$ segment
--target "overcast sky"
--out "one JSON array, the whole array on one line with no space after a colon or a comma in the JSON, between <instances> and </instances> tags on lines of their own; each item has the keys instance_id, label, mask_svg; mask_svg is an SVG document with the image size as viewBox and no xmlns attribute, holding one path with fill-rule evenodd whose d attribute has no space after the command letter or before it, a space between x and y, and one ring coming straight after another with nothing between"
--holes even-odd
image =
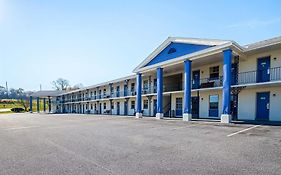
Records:
<instances>
[{"instance_id":1,"label":"overcast sky","mask_svg":"<svg viewBox=\"0 0 281 175\"><path fill-rule=\"evenodd\" d=\"M44 89L52 89L51 81L61 77L69 80L72 85L80 83L87 86L132 74L132 70L169 36L191 37L235 40L242 45L281 35L281 1L275 0L237 1L215 1L197 0L193 2L186 0L148 0L132 1L56 0L0 0L0 85L5 85L6 80L10 86L16 88L21 87L27 90L39 90L40 83Z\"/></svg>"}]
</instances>

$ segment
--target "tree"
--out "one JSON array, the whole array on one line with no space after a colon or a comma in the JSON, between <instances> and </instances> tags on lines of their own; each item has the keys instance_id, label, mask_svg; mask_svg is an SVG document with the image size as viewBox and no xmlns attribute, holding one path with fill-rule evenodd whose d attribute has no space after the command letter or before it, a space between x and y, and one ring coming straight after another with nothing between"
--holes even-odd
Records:
<instances>
[{"instance_id":1,"label":"tree","mask_svg":"<svg viewBox=\"0 0 281 175\"><path fill-rule=\"evenodd\" d=\"M6 88L2 86L0 86L0 98L2 99L6 97L6 94L5 96L6 92Z\"/></svg>"},{"instance_id":2,"label":"tree","mask_svg":"<svg viewBox=\"0 0 281 175\"><path fill-rule=\"evenodd\" d=\"M20 97L22 98L18 99L18 103L22 105L23 106L25 111L28 111L29 103L30 105L28 97Z\"/></svg>"},{"instance_id":3,"label":"tree","mask_svg":"<svg viewBox=\"0 0 281 175\"><path fill-rule=\"evenodd\" d=\"M66 90L70 85L68 80L62 78L58 78L57 80L52 82L53 88L57 90Z\"/></svg>"},{"instance_id":4,"label":"tree","mask_svg":"<svg viewBox=\"0 0 281 175\"><path fill-rule=\"evenodd\" d=\"M73 86L68 88L68 90L75 90L83 88L83 84L79 83L80 84L77 84Z\"/></svg>"}]
</instances>

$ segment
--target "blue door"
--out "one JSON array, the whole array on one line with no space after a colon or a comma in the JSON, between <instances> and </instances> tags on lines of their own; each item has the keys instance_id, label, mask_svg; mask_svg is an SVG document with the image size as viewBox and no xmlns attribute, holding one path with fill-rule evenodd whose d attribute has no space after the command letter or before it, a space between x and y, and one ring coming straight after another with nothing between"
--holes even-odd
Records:
<instances>
[{"instance_id":1,"label":"blue door","mask_svg":"<svg viewBox=\"0 0 281 175\"><path fill-rule=\"evenodd\" d=\"M270 81L270 57L265 57L263 58L259 58L257 62L257 82L265 82Z\"/></svg>"},{"instance_id":2,"label":"blue door","mask_svg":"<svg viewBox=\"0 0 281 175\"><path fill-rule=\"evenodd\" d=\"M270 94L270 92L259 92L261 93L257 93L257 101L256 110L257 108L256 113L256 120L268 121L269 119L269 108L270 102L269 104L270 100L269 102Z\"/></svg>"},{"instance_id":3,"label":"blue door","mask_svg":"<svg viewBox=\"0 0 281 175\"><path fill-rule=\"evenodd\" d=\"M182 109L183 111L182 106L182 98L176 98L176 117L182 117Z\"/></svg>"},{"instance_id":4,"label":"blue door","mask_svg":"<svg viewBox=\"0 0 281 175\"><path fill-rule=\"evenodd\" d=\"M102 104L100 102L99 107L99 114L102 114Z\"/></svg>"},{"instance_id":5,"label":"blue door","mask_svg":"<svg viewBox=\"0 0 281 175\"><path fill-rule=\"evenodd\" d=\"M128 86L126 83L124 86L124 96L127 96Z\"/></svg>"},{"instance_id":6,"label":"blue door","mask_svg":"<svg viewBox=\"0 0 281 175\"><path fill-rule=\"evenodd\" d=\"M120 102L117 102L117 115L120 115Z\"/></svg>"},{"instance_id":7,"label":"blue door","mask_svg":"<svg viewBox=\"0 0 281 175\"><path fill-rule=\"evenodd\" d=\"M194 118L198 118L199 116L199 98L197 95L196 97L192 97L192 101L191 99L192 103L191 109L192 113L192 117Z\"/></svg>"},{"instance_id":8,"label":"blue door","mask_svg":"<svg viewBox=\"0 0 281 175\"><path fill-rule=\"evenodd\" d=\"M198 71L193 71L192 76L192 87L193 89L197 89L200 88L200 70L196 70Z\"/></svg>"},{"instance_id":9,"label":"blue door","mask_svg":"<svg viewBox=\"0 0 281 175\"><path fill-rule=\"evenodd\" d=\"M124 115L128 115L128 102L126 100L124 103Z\"/></svg>"},{"instance_id":10,"label":"blue door","mask_svg":"<svg viewBox=\"0 0 281 175\"><path fill-rule=\"evenodd\" d=\"M153 116L156 116L157 110L157 100L153 100Z\"/></svg>"},{"instance_id":11,"label":"blue door","mask_svg":"<svg viewBox=\"0 0 281 175\"><path fill-rule=\"evenodd\" d=\"M120 87L118 85L116 88L116 97L119 97L120 95Z\"/></svg>"}]
</instances>

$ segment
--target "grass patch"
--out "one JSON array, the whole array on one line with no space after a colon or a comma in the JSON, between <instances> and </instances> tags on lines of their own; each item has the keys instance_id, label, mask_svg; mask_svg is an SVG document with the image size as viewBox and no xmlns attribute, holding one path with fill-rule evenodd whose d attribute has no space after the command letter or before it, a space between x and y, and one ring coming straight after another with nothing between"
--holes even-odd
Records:
<instances>
[{"instance_id":1,"label":"grass patch","mask_svg":"<svg viewBox=\"0 0 281 175\"><path fill-rule=\"evenodd\" d=\"M17 108L21 108L25 109L24 108L23 104L18 101L19 100L11 99L5 99L0 101L0 109L6 109ZM38 101L34 100L33 99L32 108L34 112L37 111L37 102ZM40 100L39 107L40 111L43 111L44 110L44 106L42 105L44 105L43 100ZM46 109L47 111L49 106L47 100L46 102ZM28 111L29 109L29 104L28 106Z\"/></svg>"}]
</instances>

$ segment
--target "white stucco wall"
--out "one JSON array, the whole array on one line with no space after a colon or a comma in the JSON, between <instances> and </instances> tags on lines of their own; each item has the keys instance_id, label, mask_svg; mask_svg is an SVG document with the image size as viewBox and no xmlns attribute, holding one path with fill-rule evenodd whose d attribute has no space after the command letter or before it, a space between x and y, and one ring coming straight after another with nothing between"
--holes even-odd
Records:
<instances>
[{"instance_id":1,"label":"white stucco wall","mask_svg":"<svg viewBox=\"0 0 281 175\"><path fill-rule=\"evenodd\" d=\"M281 86L276 86L278 87L269 87L257 88L245 89L240 92L238 99L239 99L238 104L238 119L243 120L255 120L256 116L256 112L257 108L256 103L256 96L257 92L270 92L270 99L269 120L272 121L281 121L281 110L280 106L281 98ZM275 94L275 96L272 95Z\"/></svg>"},{"instance_id":2,"label":"white stucco wall","mask_svg":"<svg viewBox=\"0 0 281 175\"><path fill-rule=\"evenodd\" d=\"M240 72L254 71L257 70L257 59L260 58L268 56L270 56L271 60L271 64L270 62L271 68L276 67L281 67L281 50L272 50L270 51L269 51L252 55L244 57L240 60L239 71ZM274 59L275 58L277 59Z\"/></svg>"}]
</instances>

